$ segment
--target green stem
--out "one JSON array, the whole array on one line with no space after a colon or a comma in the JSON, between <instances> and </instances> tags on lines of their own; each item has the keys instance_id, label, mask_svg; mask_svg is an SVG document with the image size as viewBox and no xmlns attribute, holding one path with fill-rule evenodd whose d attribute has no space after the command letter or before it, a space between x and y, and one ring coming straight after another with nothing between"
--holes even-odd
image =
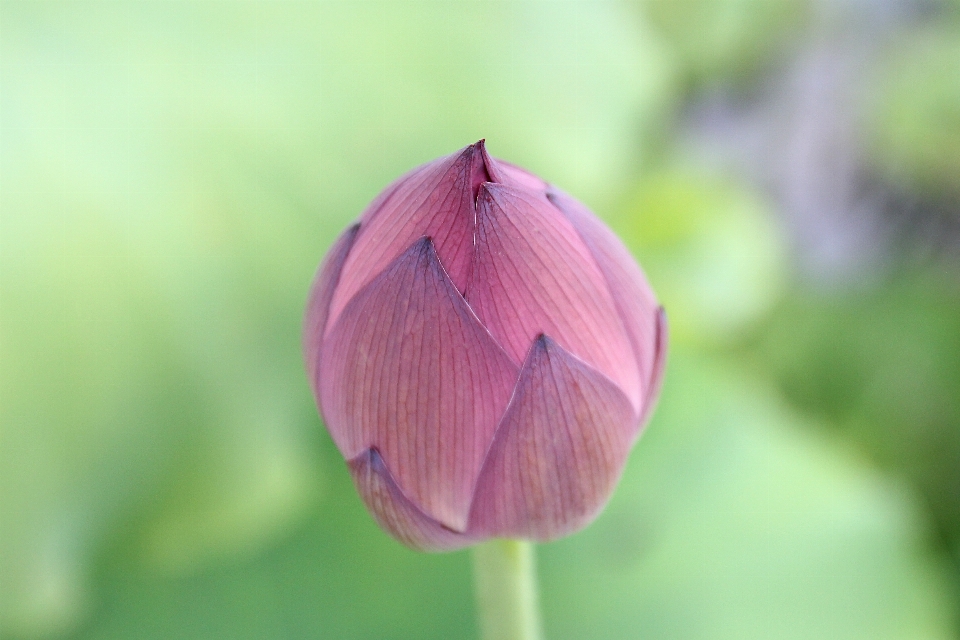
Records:
<instances>
[{"instance_id":1,"label":"green stem","mask_svg":"<svg viewBox=\"0 0 960 640\"><path fill-rule=\"evenodd\" d=\"M542 636L538 600L533 545L529 542L513 540L492 540L476 546L473 551L474 578L482 640L541 640Z\"/></svg>"}]
</instances>

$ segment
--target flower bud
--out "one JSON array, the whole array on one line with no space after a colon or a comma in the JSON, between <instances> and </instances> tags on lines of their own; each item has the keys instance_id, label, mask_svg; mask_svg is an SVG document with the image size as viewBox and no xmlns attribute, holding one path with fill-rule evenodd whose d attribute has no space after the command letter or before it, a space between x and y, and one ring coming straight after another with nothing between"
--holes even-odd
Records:
<instances>
[{"instance_id":1,"label":"flower bud","mask_svg":"<svg viewBox=\"0 0 960 640\"><path fill-rule=\"evenodd\" d=\"M641 271L619 239L583 205L525 170L489 157L482 141L411 171L383 191L331 248L313 284L305 319L304 348L309 379L329 432L348 464L359 493L381 527L411 547L427 550L455 549L491 537L548 540L574 532L593 520L610 497L630 450L655 401L662 376L666 347L666 319Z\"/></svg>"}]
</instances>

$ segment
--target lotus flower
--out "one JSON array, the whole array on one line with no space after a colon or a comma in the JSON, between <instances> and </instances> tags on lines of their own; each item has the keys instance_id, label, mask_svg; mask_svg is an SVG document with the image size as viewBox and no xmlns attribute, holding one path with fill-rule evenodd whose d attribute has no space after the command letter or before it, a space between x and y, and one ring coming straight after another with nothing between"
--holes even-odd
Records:
<instances>
[{"instance_id":1,"label":"lotus flower","mask_svg":"<svg viewBox=\"0 0 960 640\"><path fill-rule=\"evenodd\" d=\"M549 540L580 530L600 512L614 490L628 454L654 404L662 376L666 346L666 318L636 262L615 235L582 204L527 171L489 156L482 141L420 167L391 184L336 241L320 268L312 288L305 319L304 346L308 376L329 432L347 462L360 495L379 524L400 541L421 550L450 550L493 537Z\"/></svg>"}]
</instances>

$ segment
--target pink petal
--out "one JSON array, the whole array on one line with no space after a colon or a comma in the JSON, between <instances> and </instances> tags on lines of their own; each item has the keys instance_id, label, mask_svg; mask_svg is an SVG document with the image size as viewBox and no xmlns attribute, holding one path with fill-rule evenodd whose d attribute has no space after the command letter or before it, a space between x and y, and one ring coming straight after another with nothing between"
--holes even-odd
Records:
<instances>
[{"instance_id":1,"label":"pink petal","mask_svg":"<svg viewBox=\"0 0 960 640\"><path fill-rule=\"evenodd\" d=\"M317 367L323 335L327 324L329 307L343 267L355 239L359 224L354 224L343 232L331 247L318 270L311 288L304 320L302 339L306 367L309 378L316 387L317 381Z\"/></svg>"},{"instance_id":2,"label":"pink petal","mask_svg":"<svg viewBox=\"0 0 960 640\"><path fill-rule=\"evenodd\" d=\"M376 449L370 449L348 462L358 492L379 525L408 546L424 551L449 551L466 546L477 541L463 534L452 531L428 516L407 498L395 483L380 454Z\"/></svg>"},{"instance_id":3,"label":"pink petal","mask_svg":"<svg viewBox=\"0 0 960 640\"><path fill-rule=\"evenodd\" d=\"M476 259L465 297L483 323L518 365L522 361L531 343L541 332L550 335L562 346L609 377L624 390L639 416L641 401L639 372L630 343L605 279L589 251L572 225L543 195L498 184L482 185L478 199Z\"/></svg>"},{"instance_id":4,"label":"pink petal","mask_svg":"<svg viewBox=\"0 0 960 640\"><path fill-rule=\"evenodd\" d=\"M514 397L499 427L481 473L471 514L469 533L479 536L518 537L546 540L570 533L584 526L598 514L612 493L631 447L636 416L628 399L610 380L567 352L549 338L541 336L534 343L524 364Z\"/></svg>"},{"instance_id":5,"label":"pink petal","mask_svg":"<svg viewBox=\"0 0 960 640\"><path fill-rule=\"evenodd\" d=\"M590 251L609 285L609 289L629 337L631 347L640 368L642 393L644 400L643 414L648 414L655 400L663 368L666 346L666 319L656 297L636 261L617 236L599 219L583 205L573 198L552 187L547 198L569 218Z\"/></svg>"},{"instance_id":6,"label":"pink petal","mask_svg":"<svg viewBox=\"0 0 960 640\"><path fill-rule=\"evenodd\" d=\"M657 315L657 331L654 361L640 422L641 428L653 410L659 395L664 375L669 332L666 314L663 307L659 307Z\"/></svg>"},{"instance_id":7,"label":"pink petal","mask_svg":"<svg viewBox=\"0 0 960 640\"><path fill-rule=\"evenodd\" d=\"M464 530L475 481L494 430L507 405L519 371L479 322L442 268L431 240L424 238L416 242L353 298L327 333L321 354L319 394L329 432L347 460L374 446L378 449L402 492L428 516L453 529Z\"/></svg>"},{"instance_id":8,"label":"pink petal","mask_svg":"<svg viewBox=\"0 0 960 640\"><path fill-rule=\"evenodd\" d=\"M426 236L432 238L441 261L457 288L462 291L466 285L472 260L473 240L475 225L475 195L480 183L489 179L484 162L483 140L453 154L427 164L406 175L388 188L367 210L355 242L356 250L351 252L344 267L344 275L332 301L331 315L335 320L354 295L375 277L419 238Z\"/></svg>"},{"instance_id":9,"label":"pink petal","mask_svg":"<svg viewBox=\"0 0 960 640\"><path fill-rule=\"evenodd\" d=\"M545 192L549 186L544 180L529 171L503 160L493 158L487 155L484 148L484 159L491 182L499 183L518 188L530 190L536 192Z\"/></svg>"}]
</instances>

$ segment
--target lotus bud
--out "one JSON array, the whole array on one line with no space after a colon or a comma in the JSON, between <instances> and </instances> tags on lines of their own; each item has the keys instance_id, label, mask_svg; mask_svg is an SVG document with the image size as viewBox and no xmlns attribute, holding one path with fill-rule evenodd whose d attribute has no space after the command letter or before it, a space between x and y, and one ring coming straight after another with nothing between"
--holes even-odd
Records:
<instances>
[{"instance_id":1,"label":"lotus bud","mask_svg":"<svg viewBox=\"0 0 960 640\"><path fill-rule=\"evenodd\" d=\"M637 264L617 237L582 204L527 171L489 156L482 141L419 167L390 185L337 240L321 266L310 293L304 328L305 361L313 391L332 439L347 461L359 494L380 525L401 542L421 550L450 550L493 537L550 540L579 530L599 514L615 487L629 453L656 400L664 366L668 330L664 313Z\"/></svg>"}]
</instances>

